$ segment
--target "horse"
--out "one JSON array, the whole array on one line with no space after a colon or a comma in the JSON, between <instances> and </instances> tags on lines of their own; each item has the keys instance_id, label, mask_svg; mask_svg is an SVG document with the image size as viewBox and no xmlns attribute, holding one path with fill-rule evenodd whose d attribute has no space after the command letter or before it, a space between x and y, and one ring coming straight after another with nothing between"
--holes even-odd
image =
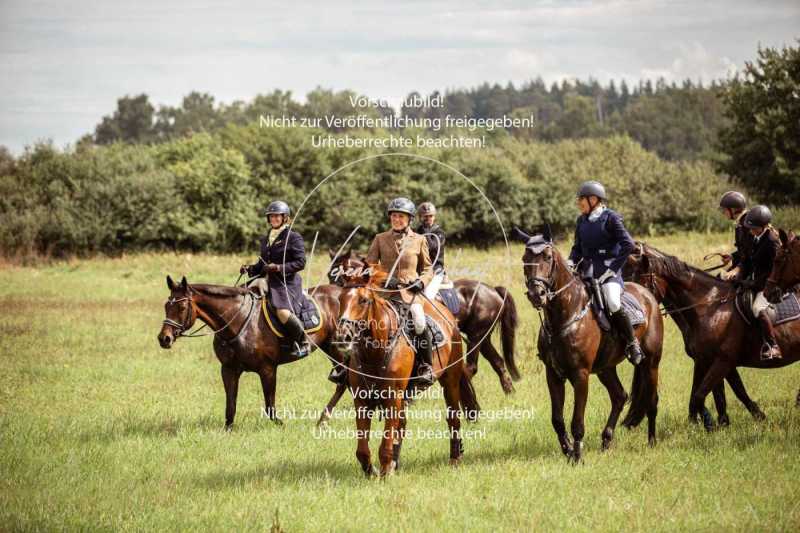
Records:
<instances>
[{"instance_id":1,"label":"horse","mask_svg":"<svg viewBox=\"0 0 800 533\"><path fill-rule=\"evenodd\" d=\"M653 289L661 292L665 298L669 297L668 312L671 305L680 306L671 310L672 315L680 313L682 321L691 332L687 351L695 355L700 368L696 369L690 402L690 413L702 412L704 401L709 392L719 385L737 367L767 369L784 367L800 359L800 321L796 320L775 326L776 338L784 357L776 359L761 360L762 337L742 316L736 306L735 284L720 280L674 257L644 245L641 254L641 271L644 276L652 274ZM758 418L757 412L750 411Z\"/></svg>"},{"instance_id":2,"label":"horse","mask_svg":"<svg viewBox=\"0 0 800 533\"><path fill-rule=\"evenodd\" d=\"M158 336L160 347L170 349L178 338L200 336L189 332L198 319L212 330L214 351L221 364L221 374L226 396L225 429L230 431L233 425L237 404L238 386L241 374L245 371L257 373L261 380L267 418L279 425L283 424L275 408L275 396L278 366L299 360L282 353L279 339L268 325L260 307L261 297L242 287L233 287L205 284L189 284L184 276L178 285L167 275L167 285L171 294L165 305L165 318ZM320 329L309 335L313 351L318 346L335 361L342 363L344 358L334 342L339 312L339 300L340 286L324 285L310 290L322 313Z\"/></svg>"},{"instance_id":3,"label":"horse","mask_svg":"<svg viewBox=\"0 0 800 533\"><path fill-rule=\"evenodd\" d=\"M513 381L518 381L521 377L515 362L515 344L518 315L515 302L510 292L503 286L491 287L479 281L466 279L457 279L453 283L459 302L459 311L456 317L460 331L467 337L466 369L471 378L478 372L478 353L487 359L498 376L503 392L508 395L514 392ZM364 279L367 258L349 249L343 252L337 253L330 251L332 262L328 274L330 283L340 285ZM500 326L503 358L491 342L491 336L499 322Z\"/></svg>"},{"instance_id":4,"label":"horse","mask_svg":"<svg viewBox=\"0 0 800 533\"><path fill-rule=\"evenodd\" d=\"M695 391L706 367L708 358L704 345L697 342L702 330L707 325L707 320L699 320L691 313L692 307L684 308L689 304L679 303L666 280L652 273L643 273L641 266L643 257L662 253L644 243L637 242L637 251L629 256L623 271L625 279L641 284L648 288L664 306L666 313L672 317L682 334L686 353L694 362L693 379L691 393ZM765 420L766 416L755 401L751 399L736 368L733 368L725 378L740 401L756 420ZM722 383L712 389L718 416L718 426L728 426L730 422L725 395L724 383ZM694 423L700 418L707 430L713 429L714 423L710 413L703 405L699 412L690 408L689 417Z\"/></svg>"},{"instance_id":5,"label":"horse","mask_svg":"<svg viewBox=\"0 0 800 533\"><path fill-rule=\"evenodd\" d=\"M775 258L772 272L768 278L765 290L765 294L769 299L773 303L777 302L784 292L794 289L800 282L800 241L793 232L780 229L779 234L781 245ZM800 395L798 398L800 402Z\"/></svg>"},{"instance_id":6,"label":"horse","mask_svg":"<svg viewBox=\"0 0 800 533\"><path fill-rule=\"evenodd\" d=\"M366 477L376 476L378 472L371 462L369 440L372 412L379 408L385 422L383 436L379 450L380 477L392 475L399 467L400 453L406 426L407 390L414 366L414 350L403 330L404 315L385 297L386 291L383 287L389 275L376 266L366 284L345 287L340 296L339 339L351 353L348 380L356 411L357 447L356 456ZM423 301L424 310L441 328L446 343L435 349L436 355L433 359L434 371L443 389L447 410L446 416L450 439L450 463L457 466L463 455L463 444L460 437L460 410L470 420L476 419L480 409L468 376L464 371L462 345L456 321L445 305L438 302Z\"/></svg>"},{"instance_id":7,"label":"horse","mask_svg":"<svg viewBox=\"0 0 800 533\"><path fill-rule=\"evenodd\" d=\"M553 242L549 226L545 226L543 233L532 236L515 227L512 234L526 243L522 261L528 300L543 316L538 339L539 354L546 366L546 376L551 402L551 421L563 453L572 462L579 463L582 458L584 431L584 414L588 396L589 375L595 372L607 390L611 401L611 411L602 434L602 450L607 450L611 445L615 428L628 396L617 375L616 366L625 359L625 342L615 334L603 332L590 310L590 297L579 276L572 272ZM648 442L652 447L656 442L656 422L658 402L658 373L663 341L663 322L656 299L648 290L637 284L625 283L625 291L635 297L644 311L644 323L634 329L645 356L642 362L636 366L633 377L631 406L623 424L630 429L639 424L646 414L648 421ZM571 428L574 444L569 441L563 417L565 394L565 382L568 378L574 389L574 406Z\"/></svg>"}]
</instances>

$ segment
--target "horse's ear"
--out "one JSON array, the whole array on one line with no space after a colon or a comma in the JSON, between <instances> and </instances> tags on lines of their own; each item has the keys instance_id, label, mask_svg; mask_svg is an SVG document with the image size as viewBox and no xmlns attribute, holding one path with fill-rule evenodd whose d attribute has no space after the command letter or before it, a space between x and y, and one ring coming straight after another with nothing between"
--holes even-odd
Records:
<instances>
[{"instance_id":1,"label":"horse's ear","mask_svg":"<svg viewBox=\"0 0 800 533\"><path fill-rule=\"evenodd\" d=\"M187 290L188 288L188 284L187 280L185 276L183 276L180 284L182 289Z\"/></svg>"},{"instance_id":2,"label":"horse's ear","mask_svg":"<svg viewBox=\"0 0 800 533\"><path fill-rule=\"evenodd\" d=\"M789 241L789 237L787 233L784 229L779 229L779 235L780 241L785 249L788 245Z\"/></svg>"},{"instance_id":3,"label":"horse's ear","mask_svg":"<svg viewBox=\"0 0 800 533\"><path fill-rule=\"evenodd\" d=\"M791 243L797 239L796 234L792 231L790 230L788 233L788 242Z\"/></svg>"},{"instance_id":4,"label":"horse's ear","mask_svg":"<svg viewBox=\"0 0 800 533\"><path fill-rule=\"evenodd\" d=\"M519 240L523 242L527 242L531 237L523 231L519 227L514 226L511 231L510 236L514 239Z\"/></svg>"},{"instance_id":5,"label":"horse's ear","mask_svg":"<svg viewBox=\"0 0 800 533\"><path fill-rule=\"evenodd\" d=\"M170 275L167 275L166 279L167 285L167 287L171 290L169 291L174 291L176 287L176 286Z\"/></svg>"},{"instance_id":6,"label":"horse's ear","mask_svg":"<svg viewBox=\"0 0 800 533\"><path fill-rule=\"evenodd\" d=\"M545 223L542 229L542 234L546 242L552 242L552 232L551 227L549 223Z\"/></svg>"},{"instance_id":7,"label":"horse's ear","mask_svg":"<svg viewBox=\"0 0 800 533\"><path fill-rule=\"evenodd\" d=\"M645 271L645 272L649 271L650 266L649 263L649 258L650 257L643 253L640 260L641 264L641 270Z\"/></svg>"},{"instance_id":8,"label":"horse's ear","mask_svg":"<svg viewBox=\"0 0 800 533\"><path fill-rule=\"evenodd\" d=\"M329 248L329 255L330 259L334 259L336 256L336 252L333 250Z\"/></svg>"}]
</instances>

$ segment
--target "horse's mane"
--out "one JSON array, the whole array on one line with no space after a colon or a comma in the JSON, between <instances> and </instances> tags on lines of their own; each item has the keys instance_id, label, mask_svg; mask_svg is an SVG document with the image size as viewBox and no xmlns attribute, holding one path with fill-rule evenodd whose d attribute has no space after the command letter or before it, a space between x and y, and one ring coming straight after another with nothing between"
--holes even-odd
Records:
<instances>
[{"instance_id":1,"label":"horse's mane","mask_svg":"<svg viewBox=\"0 0 800 533\"><path fill-rule=\"evenodd\" d=\"M367 287L375 289L382 289L389 277L389 273L381 269L380 264L370 264L369 266L371 274L367 283Z\"/></svg>"},{"instance_id":2,"label":"horse's mane","mask_svg":"<svg viewBox=\"0 0 800 533\"><path fill-rule=\"evenodd\" d=\"M191 284L190 286L192 290L196 291L208 296L229 297L243 295L247 293L247 289L240 287L233 287L220 285L206 284Z\"/></svg>"},{"instance_id":3,"label":"horse's mane","mask_svg":"<svg viewBox=\"0 0 800 533\"><path fill-rule=\"evenodd\" d=\"M646 243L641 243L648 255L648 259L651 263L656 263L658 269L667 275L676 278L692 274L700 277L708 281L712 281L716 283L726 283L720 280L699 268L693 266Z\"/></svg>"}]
</instances>

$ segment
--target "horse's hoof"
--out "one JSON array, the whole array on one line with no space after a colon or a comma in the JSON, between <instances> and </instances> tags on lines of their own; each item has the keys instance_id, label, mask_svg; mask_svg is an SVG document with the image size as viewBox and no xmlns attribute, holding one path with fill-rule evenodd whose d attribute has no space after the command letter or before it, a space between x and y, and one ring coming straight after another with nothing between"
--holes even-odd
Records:
<instances>
[{"instance_id":1,"label":"horse's hoof","mask_svg":"<svg viewBox=\"0 0 800 533\"><path fill-rule=\"evenodd\" d=\"M764 412L756 405L753 409L751 413L754 420L759 421L765 421L767 418Z\"/></svg>"},{"instance_id":2,"label":"horse's hoof","mask_svg":"<svg viewBox=\"0 0 800 533\"><path fill-rule=\"evenodd\" d=\"M233 424L226 424L224 428L224 431L229 433L230 432L231 432L233 428Z\"/></svg>"},{"instance_id":3,"label":"horse's hoof","mask_svg":"<svg viewBox=\"0 0 800 533\"><path fill-rule=\"evenodd\" d=\"M648 445L650 448L654 448L655 447L657 443L657 439L654 437L648 439Z\"/></svg>"},{"instance_id":4,"label":"horse's hoof","mask_svg":"<svg viewBox=\"0 0 800 533\"><path fill-rule=\"evenodd\" d=\"M726 427L730 426L730 420L727 414L718 417L718 423L717 421L718 426L722 427Z\"/></svg>"},{"instance_id":5,"label":"horse's hoof","mask_svg":"<svg viewBox=\"0 0 800 533\"><path fill-rule=\"evenodd\" d=\"M374 465L370 465L367 470L363 470L365 477L369 479L375 478L379 476L379 472Z\"/></svg>"},{"instance_id":6,"label":"horse's hoof","mask_svg":"<svg viewBox=\"0 0 800 533\"><path fill-rule=\"evenodd\" d=\"M605 439L605 437L602 441L601 450L602 451L604 452L610 449L612 441L612 439Z\"/></svg>"},{"instance_id":7,"label":"horse's hoof","mask_svg":"<svg viewBox=\"0 0 800 533\"><path fill-rule=\"evenodd\" d=\"M453 467L457 467L460 465L461 461L461 457L457 458L450 458L449 463L450 466Z\"/></svg>"},{"instance_id":8,"label":"horse's hoof","mask_svg":"<svg viewBox=\"0 0 800 533\"><path fill-rule=\"evenodd\" d=\"M506 375L501 378L501 385L503 390L506 395L509 395L515 392L514 386L510 376Z\"/></svg>"},{"instance_id":9,"label":"horse's hoof","mask_svg":"<svg viewBox=\"0 0 800 533\"><path fill-rule=\"evenodd\" d=\"M275 425L279 426L283 426L284 424L284 423L281 419L277 417L275 417L271 418L271 420Z\"/></svg>"},{"instance_id":10,"label":"horse's hoof","mask_svg":"<svg viewBox=\"0 0 800 533\"><path fill-rule=\"evenodd\" d=\"M327 424L330 419L330 417L327 413L323 413L317 422L316 426L318 427L322 427L327 426Z\"/></svg>"}]
</instances>

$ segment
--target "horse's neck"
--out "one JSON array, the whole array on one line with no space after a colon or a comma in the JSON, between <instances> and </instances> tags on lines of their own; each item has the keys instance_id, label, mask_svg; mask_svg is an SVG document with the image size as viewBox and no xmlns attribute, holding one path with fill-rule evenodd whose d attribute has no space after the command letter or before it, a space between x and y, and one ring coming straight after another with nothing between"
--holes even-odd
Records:
<instances>
[{"instance_id":1,"label":"horse's neck","mask_svg":"<svg viewBox=\"0 0 800 533\"><path fill-rule=\"evenodd\" d=\"M695 325L703 320L708 309L706 304L719 298L724 288L714 281L689 270L685 276L680 278L673 276L666 277L668 284L664 300L666 311L675 310L671 314L679 317L676 321L681 329Z\"/></svg>"},{"instance_id":2,"label":"horse's neck","mask_svg":"<svg viewBox=\"0 0 800 533\"><path fill-rule=\"evenodd\" d=\"M555 264L557 268L553 291L563 290L555 296L551 305L547 306L546 313L548 320L555 325L562 324L572 319L572 316L583 308L588 301L588 297L581 281L576 275L571 273L559 255L557 256ZM569 287L563 288L570 283Z\"/></svg>"},{"instance_id":3,"label":"horse's neck","mask_svg":"<svg viewBox=\"0 0 800 533\"><path fill-rule=\"evenodd\" d=\"M202 321L212 329L217 330L223 327L234 315L239 307L241 307L243 295L239 294L233 294L224 296L220 295L208 294L201 289L194 292L193 299L198 311L198 319Z\"/></svg>"}]
</instances>

